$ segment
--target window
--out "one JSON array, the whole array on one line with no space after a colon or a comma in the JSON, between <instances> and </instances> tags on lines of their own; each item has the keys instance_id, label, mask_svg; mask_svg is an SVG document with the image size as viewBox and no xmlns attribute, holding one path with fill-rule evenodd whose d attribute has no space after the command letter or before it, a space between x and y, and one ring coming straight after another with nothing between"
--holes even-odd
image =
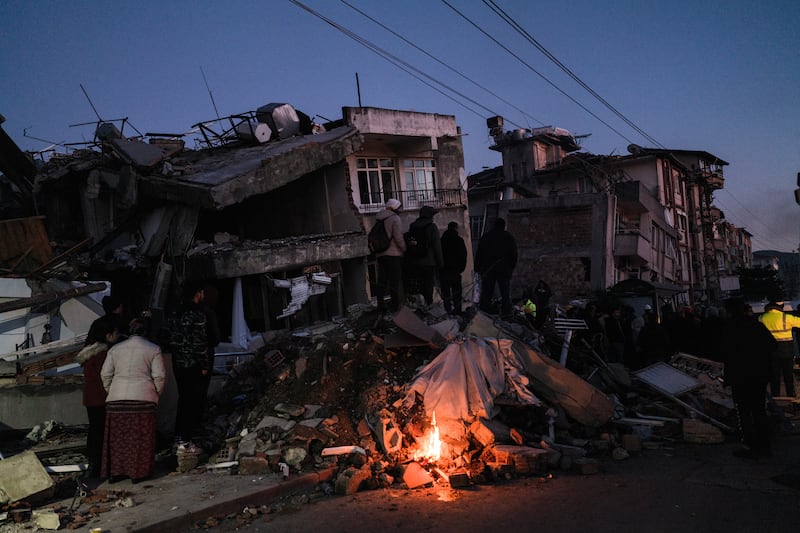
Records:
<instances>
[{"instance_id":1,"label":"window","mask_svg":"<svg viewBox=\"0 0 800 533\"><path fill-rule=\"evenodd\" d=\"M408 206L420 206L426 201L436 200L435 160L429 159L405 159L403 163L404 186L406 191Z\"/></svg>"},{"instance_id":2,"label":"window","mask_svg":"<svg viewBox=\"0 0 800 533\"><path fill-rule=\"evenodd\" d=\"M470 228L471 234L474 238L478 237L482 235L483 223L483 216L470 216Z\"/></svg>"},{"instance_id":3,"label":"window","mask_svg":"<svg viewBox=\"0 0 800 533\"><path fill-rule=\"evenodd\" d=\"M356 162L359 192L359 200L362 205L373 204L384 204L386 200L394 196L395 165L393 159L365 158L358 158Z\"/></svg>"}]
</instances>

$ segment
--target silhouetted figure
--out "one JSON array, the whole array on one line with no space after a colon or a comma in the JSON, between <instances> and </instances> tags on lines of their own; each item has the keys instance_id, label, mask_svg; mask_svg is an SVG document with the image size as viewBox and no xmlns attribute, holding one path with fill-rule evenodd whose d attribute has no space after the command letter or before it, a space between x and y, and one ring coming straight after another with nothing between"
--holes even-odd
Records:
<instances>
[{"instance_id":1,"label":"silhouetted figure","mask_svg":"<svg viewBox=\"0 0 800 533\"><path fill-rule=\"evenodd\" d=\"M378 312L382 314L386 312L386 305L383 298L388 294L390 298L388 311L397 312L405 299L403 283L403 255L406 249L403 233L402 222L398 214L402 209L402 205L399 200L392 198L386 202L385 208L377 213L376 220L383 222L385 231L391 240L389 248L383 252L376 254L377 268L377 279L375 290Z\"/></svg>"},{"instance_id":2,"label":"silhouetted figure","mask_svg":"<svg viewBox=\"0 0 800 533\"><path fill-rule=\"evenodd\" d=\"M510 296L510 280L517 263L518 257L517 245L515 240L509 232L505 230L505 220L501 218L496 218L494 227L480 238L475 258L475 268L481 277L481 290L479 307L484 312L493 314L497 311L492 308L492 300L496 285L499 290L501 298L501 311L503 315L510 315L512 310L512 304Z\"/></svg>"},{"instance_id":3,"label":"silhouetted figure","mask_svg":"<svg viewBox=\"0 0 800 533\"><path fill-rule=\"evenodd\" d=\"M462 302L463 298L461 277L466 267L467 261L467 250L464 240L458 233L458 223L450 222L446 231L441 236L441 247L443 259L443 264L440 274L440 283L444 308L447 312L459 315L462 313Z\"/></svg>"},{"instance_id":4,"label":"silhouetted figure","mask_svg":"<svg viewBox=\"0 0 800 533\"><path fill-rule=\"evenodd\" d=\"M733 400L737 411L739 427L744 448L733 453L738 457L751 458L771 455L768 422L765 406L766 400L766 387L771 375L770 355L777 348L777 342L764 325L747 316L743 302L739 300L731 300L727 305L729 316L721 331L720 340L724 361L724 384L731 387Z\"/></svg>"}]
</instances>

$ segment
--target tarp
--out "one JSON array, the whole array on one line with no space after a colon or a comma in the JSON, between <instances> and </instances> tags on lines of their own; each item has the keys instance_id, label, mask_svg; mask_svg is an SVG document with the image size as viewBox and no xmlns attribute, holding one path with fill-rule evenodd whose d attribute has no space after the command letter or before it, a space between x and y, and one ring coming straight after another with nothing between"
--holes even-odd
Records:
<instances>
[{"instance_id":1,"label":"tarp","mask_svg":"<svg viewBox=\"0 0 800 533\"><path fill-rule=\"evenodd\" d=\"M541 405L537 397L527 388L528 380L522 370L524 366L514 353L511 340L484 339L477 337L467 337L463 341L450 343L435 359L418 371L407 387L404 402L409 408L415 401L418 394L422 397L426 416L432 417L435 411L436 420L458 420L470 423L479 417L492 418L495 414L494 400L502 394L515 399L524 405Z\"/></svg>"}]
</instances>

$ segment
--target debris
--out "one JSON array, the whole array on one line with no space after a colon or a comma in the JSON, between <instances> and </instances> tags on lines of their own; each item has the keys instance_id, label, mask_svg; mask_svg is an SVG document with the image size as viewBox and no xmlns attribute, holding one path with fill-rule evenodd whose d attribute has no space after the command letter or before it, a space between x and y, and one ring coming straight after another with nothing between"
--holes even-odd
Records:
<instances>
[{"instance_id":1,"label":"debris","mask_svg":"<svg viewBox=\"0 0 800 533\"><path fill-rule=\"evenodd\" d=\"M403 482L407 485L409 489L412 489L435 482L433 478L418 462L410 462L406 467L403 474Z\"/></svg>"},{"instance_id":2,"label":"debris","mask_svg":"<svg viewBox=\"0 0 800 533\"><path fill-rule=\"evenodd\" d=\"M38 494L54 486L54 481L48 473L33 451L26 451L0 461L0 504L17 501L30 496Z\"/></svg>"}]
</instances>

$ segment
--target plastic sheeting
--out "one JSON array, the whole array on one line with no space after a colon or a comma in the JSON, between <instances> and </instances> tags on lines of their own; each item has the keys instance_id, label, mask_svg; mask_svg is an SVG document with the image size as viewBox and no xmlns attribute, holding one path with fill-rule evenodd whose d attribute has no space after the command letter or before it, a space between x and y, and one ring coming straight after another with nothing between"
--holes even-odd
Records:
<instances>
[{"instance_id":1,"label":"plastic sheeting","mask_svg":"<svg viewBox=\"0 0 800 533\"><path fill-rule=\"evenodd\" d=\"M408 386L404 402L409 407L415 402L417 395L422 396L426 415L431 418L435 412L437 420L461 420L469 424L479 417L492 418L495 413L494 400L503 393L525 405L541 405L537 397L527 388L528 379L523 372L524 365L517 358L512 348L513 341L470 337L461 342L452 343L432 361L420 370Z\"/></svg>"}]
</instances>

